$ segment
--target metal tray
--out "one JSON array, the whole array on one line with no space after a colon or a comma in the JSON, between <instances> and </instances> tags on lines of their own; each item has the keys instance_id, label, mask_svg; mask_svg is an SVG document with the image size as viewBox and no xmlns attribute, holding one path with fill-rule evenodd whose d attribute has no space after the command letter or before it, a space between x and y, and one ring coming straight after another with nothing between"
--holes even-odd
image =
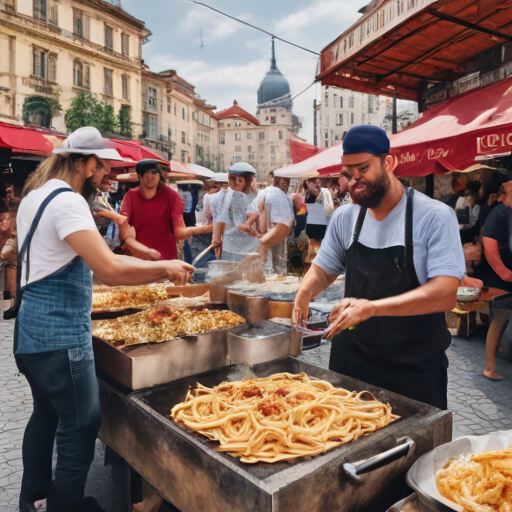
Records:
<instances>
[{"instance_id":1,"label":"metal tray","mask_svg":"<svg viewBox=\"0 0 512 512\"><path fill-rule=\"evenodd\" d=\"M97 366L121 383L133 390L137 390L159 385L180 379L195 374L204 372L225 366L228 361L228 348L227 341L228 333L237 331L246 325L242 324L231 328L158 343L150 343L117 348L101 338L94 336L92 340L95 359Z\"/></svg>"},{"instance_id":2,"label":"metal tray","mask_svg":"<svg viewBox=\"0 0 512 512\"><path fill-rule=\"evenodd\" d=\"M254 366L234 365L126 396L100 380L100 393L103 415L100 438L123 458L166 499L183 512L309 512L313 511L360 512L384 511L406 495L405 473L417 458L450 439L452 434L452 419L451 414L322 368L288 357L279 360ZM227 454L216 450L217 444L169 419L172 406L183 401L190 387L195 387L197 382L210 387L225 381L239 380L249 376L263 377L284 371L294 373L305 372L311 376L330 381L334 385L358 391L369 390L380 400L388 400L401 419L370 435L321 455L273 464L245 464ZM356 477L345 470L345 464L367 459L395 447L398 439L406 436L414 440L415 446L403 456L383 466Z\"/></svg>"},{"instance_id":3,"label":"metal tray","mask_svg":"<svg viewBox=\"0 0 512 512\"><path fill-rule=\"evenodd\" d=\"M147 308L140 307L138 308L114 308L91 310L91 320L101 320L112 319L137 313Z\"/></svg>"}]
</instances>

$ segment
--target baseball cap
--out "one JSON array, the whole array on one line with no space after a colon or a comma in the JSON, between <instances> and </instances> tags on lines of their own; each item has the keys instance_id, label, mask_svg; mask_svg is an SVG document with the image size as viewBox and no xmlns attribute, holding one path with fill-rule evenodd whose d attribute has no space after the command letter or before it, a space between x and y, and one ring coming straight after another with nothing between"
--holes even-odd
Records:
<instances>
[{"instance_id":1,"label":"baseball cap","mask_svg":"<svg viewBox=\"0 0 512 512\"><path fill-rule=\"evenodd\" d=\"M351 128L346 134L343 140L343 154L348 155L360 153L381 154L386 154L390 152L390 142L387 133L379 127L371 125L362 125Z\"/></svg>"},{"instance_id":2,"label":"baseball cap","mask_svg":"<svg viewBox=\"0 0 512 512\"><path fill-rule=\"evenodd\" d=\"M140 175L144 175L146 171L155 169L159 170L170 171L169 166L163 162L159 160L153 159L144 159L137 162L136 167L136 173Z\"/></svg>"},{"instance_id":3,"label":"baseball cap","mask_svg":"<svg viewBox=\"0 0 512 512\"><path fill-rule=\"evenodd\" d=\"M213 181L220 183L228 183L228 173L215 173L215 175L210 179Z\"/></svg>"},{"instance_id":4,"label":"baseball cap","mask_svg":"<svg viewBox=\"0 0 512 512\"><path fill-rule=\"evenodd\" d=\"M241 174L243 173L250 172L256 175L257 173L253 166L245 162L237 162L230 167L228 175L229 174Z\"/></svg>"},{"instance_id":5,"label":"baseball cap","mask_svg":"<svg viewBox=\"0 0 512 512\"><path fill-rule=\"evenodd\" d=\"M124 161L120 154L114 148L106 148L105 142L100 133L95 127L88 126L80 128L76 130L65 139L62 147L53 149L52 154L75 154L94 155L101 159L110 160Z\"/></svg>"}]
</instances>

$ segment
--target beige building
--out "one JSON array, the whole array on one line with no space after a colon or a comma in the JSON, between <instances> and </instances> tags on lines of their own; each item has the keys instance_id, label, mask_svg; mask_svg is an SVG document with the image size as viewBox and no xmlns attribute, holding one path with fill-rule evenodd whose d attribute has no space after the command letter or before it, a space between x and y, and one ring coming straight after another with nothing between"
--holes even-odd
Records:
<instances>
[{"instance_id":1,"label":"beige building","mask_svg":"<svg viewBox=\"0 0 512 512\"><path fill-rule=\"evenodd\" d=\"M60 115L54 115L52 127L65 133L64 113L69 107L74 96L81 91L91 91L102 101L112 105L117 114L122 104L131 107L134 137L142 130L141 107L141 61L142 45L150 34L143 22L133 17L112 2L101 0L0 0L0 121L22 124L24 107L26 117L33 115L27 107L27 98L49 98L59 103L62 108Z\"/></svg>"},{"instance_id":2,"label":"beige building","mask_svg":"<svg viewBox=\"0 0 512 512\"><path fill-rule=\"evenodd\" d=\"M218 123L214 113L216 107L208 104L195 91L195 86L191 84L181 77L173 70L155 73L145 69L142 72L142 107L143 137L152 146L168 153L171 159L184 163L196 163L215 170L223 170L219 167L217 133Z\"/></svg>"},{"instance_id":3,"label":"beige building","mask_svg":"<svg viewBox=\"0 0 512 512\"><path fill-rule=\"evenodd\" d=\"M321 101L316 103L316 145L323 148L332 146L343 140L345 134L350 128L364 124L369 124L381 127L391 134L391 99L386 97L367 94L331 87L321 86Z\"/></svg>"}]
</instances>

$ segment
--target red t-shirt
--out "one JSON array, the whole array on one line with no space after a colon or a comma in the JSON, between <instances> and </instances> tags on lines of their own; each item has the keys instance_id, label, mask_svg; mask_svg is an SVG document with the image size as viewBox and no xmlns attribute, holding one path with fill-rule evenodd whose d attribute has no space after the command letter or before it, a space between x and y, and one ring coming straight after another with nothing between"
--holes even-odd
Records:
<instances>
[{"instance_id":1,"label":"red t-shirt","mask_svg":"<svg viewBox=\"0 0 512 512\"><path fill-rule=\"evenodd\" d=\"M130 225L135 228L137 241L161 253L163 260L177 259L177 245L172 229L172 219L178 219L183 217L183 203L179 194L164 184L152 199L147 199L142 194L139 187L129 190L124 197L120 210L120 214L126 216Z\"/></svg>"}]
</instances>

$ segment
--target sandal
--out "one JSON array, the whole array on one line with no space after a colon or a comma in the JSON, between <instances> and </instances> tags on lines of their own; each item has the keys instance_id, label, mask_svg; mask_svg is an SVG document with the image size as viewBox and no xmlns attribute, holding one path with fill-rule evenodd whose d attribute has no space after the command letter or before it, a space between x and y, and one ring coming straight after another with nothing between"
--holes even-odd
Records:
<instances>
[{"instance_id":1,"label":"sandal","mask_svg":"<svg viewBox=\"0 0 512 512\"><path fill-rule=\"evenodd\" d=\"M484 370L483 375L485 377L490 380L495 381L500 381L502 380L502 376L501 376L494 371Z\"/></svg>"}]
</instances>

